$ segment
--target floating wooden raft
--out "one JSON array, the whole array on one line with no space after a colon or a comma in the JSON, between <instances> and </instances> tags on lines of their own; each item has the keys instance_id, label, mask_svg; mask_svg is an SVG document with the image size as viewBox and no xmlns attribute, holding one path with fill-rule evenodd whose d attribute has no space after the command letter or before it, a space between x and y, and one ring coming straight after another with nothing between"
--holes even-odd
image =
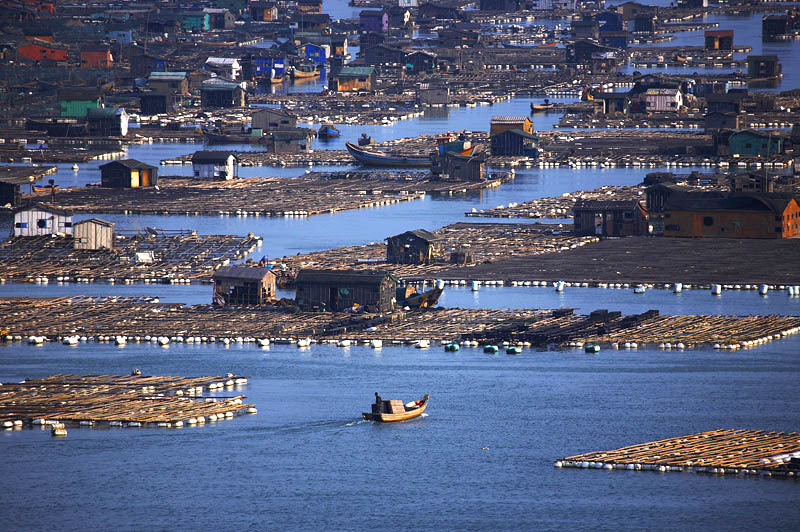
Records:
<instances>
[{"instance_id":1,"label":"floating wooden raft","mask_svg":"<svg viewBox=\"0 0 800 532\"><path fill-rule=\"evenodd\" d=\"M742 473L747 474L780 474L794 476L799 469L791 460L800 456L800 434L792 432L768 432L755 430L719 429L694 434L639 444L608 451L594 452L567 457L555 463L556 467L639 470L652 471L691 471L718 474Z\"/></svg>"},{"instance_id":2,"label":"floating wooden raft","mask_svg":"<svg viewBox=\"0 0 800 532\"><path fill-rule=\"evenodd\" d=\"M215 397L213 401L197 398L206 390L224 389L231 390L237 385L246 384L247 378L232 375L196 378L168 376L56 374L44 378L26 380L20 383L5 383L0 386L0 421L4 426L19 420L24 424L45 424L55 420L85 424L106 423L166 424L170 426L181 426L185 424L203 423L207 419L231 417L245 413L255 413L255 405L242 403L243 396Z\"/></svg>"}]
</instances>

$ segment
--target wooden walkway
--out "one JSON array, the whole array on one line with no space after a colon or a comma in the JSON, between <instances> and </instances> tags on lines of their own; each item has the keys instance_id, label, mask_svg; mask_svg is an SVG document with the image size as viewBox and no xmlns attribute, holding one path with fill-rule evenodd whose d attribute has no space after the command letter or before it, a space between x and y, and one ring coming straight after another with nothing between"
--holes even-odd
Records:
<instances>
[{"instance_id":1,"label":"wooden walkway","mask_svg":"<svg viewBox=\"0 0 800 532\"><path fill-rule=\"evenodd\" d=\"M635 470L640 471L690 471L717 474L774 474L795 476L800 473L800 461L791 462L800 456L800 434L793 432L767 432L755 430L721 429L634 445L608 451L591 452L567 457L554 463L558 467Z\"/></svg>"},{"instance_id":2,"label":"wooden walkway","mask_svg":"<svg viewBox=\"0 0 800 532\"><path fill-rule=\"evenodd\" d=\"M223 397L207 400L198 398L204 391L229 390L247 383L247 379L233 375L210 377L142 376L57 374L45 378L25 380L21 383L3 383L0 387L0 422L4 428L25 425L47 425L57 421L90 425L98 423L135 426L151 424L162 426L183 426L229 418L246 413L256 413L255 405L243 403L243 395Z\"/></svg>"}]
</instances>

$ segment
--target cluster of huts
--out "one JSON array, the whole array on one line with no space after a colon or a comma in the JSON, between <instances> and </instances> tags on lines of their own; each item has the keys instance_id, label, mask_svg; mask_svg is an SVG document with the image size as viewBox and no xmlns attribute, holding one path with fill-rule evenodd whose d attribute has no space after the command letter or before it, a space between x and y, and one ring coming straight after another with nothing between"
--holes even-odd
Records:
<instances>
[{"instance_id":1,"label":"cluster of huts","mask_svg":"<svg viewBox=\"0 0 800 532\"><path fill-rule=\"evenodd\" d=\"M800 209L797 194L793 192L773 192L772 179L760 174L744 174L730 177L730 190L704 190L668 182L654 184L646 188L646 200L578 200L573 208L574 232L580 235L623 236L663 235L669 237L744 238L779 239L800 237Z\"/></svg>"}]
</instances>

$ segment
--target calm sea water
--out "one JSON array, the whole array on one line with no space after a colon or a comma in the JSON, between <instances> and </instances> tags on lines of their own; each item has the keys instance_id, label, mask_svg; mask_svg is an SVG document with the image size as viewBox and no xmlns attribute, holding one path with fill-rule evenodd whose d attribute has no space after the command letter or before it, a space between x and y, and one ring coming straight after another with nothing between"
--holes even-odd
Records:
<instances>
[{"instance_id":1,"label":"calm sea water","mask_svg":"<svg viewBox=\"0 0 800 532\"><path fill-rule=\"evenodd\" d=\"M651 309L659 310L663 314L731 314L736 315L771 314L800 315L800 297L789 297L784 291L774 290L764 297L752 290L725 290L721 296L712 296L709 290L688 290L678 294L662 289L650 289L644 294L634 294L632 289L609 289L568 287L562 292L556 292L553 287L521 287L481 286L477 292L462 286L447 286L439 302L439 306L453 308L574 308L579 313L588 313L599 308L622 311L625 315L644 312ZM88 295L101 296L144 296L157 297L163 303L210 304L213 289L210 284L180 285L114 285L100 282L88 285L71 283L46 285L15 283L0 285L0 297L68 297ZM278 289L278 297L295 298L295 291Z\"/></svg>"},{"instance_id":2,"label":"calm sea water","mask_svg":"<svg viewBox=\"0 0 800 532\"><path fill-rule=\"evenodd\" d=\"M173 345L166 349L148 345L0 346L0 380L10 382L57 373L129 373L135 366L152 375L211 375L233 372L251 377L243 391L259 408L259 414L203 427L176 429L72 429L66 439L54 441L45 430L0 431L0 451L7 473L0 478L1 530L171 530L197 527L226 530L683 530L796 530L799 517L796 481L617 471L555 470L551 463L564 456L712 429L733 427L796 432L800 339L794 337L746 351L604 351L592 357L579 351L527 351L521 357L489 356L468 348L456 354L400 347L340 349L324 345L302 350L292 347ZM253 255L270 257L380 240L413 227L434 229L463 219L466 211L611 184L636 184L652 169L537 169L520 170L512 183L479 194L304 218L102 216L125 228L196 228L200 233L261 234L265 244ZM603 307L630 313L656 308L663 313L798 314L799 300L776 291L764 298L753 292L727 291L717 298L702 290L675 295L659 289L635 296L630 290L523 288L481 288L480 292L448 287L440 303L453 307L576 307L581 313ZM485 129L493 114L527 114L529 98L484 107L442 110L389 126L348 126L333 147L364 132L379 140L464 129ZM0 285L0 296L156 295L166 302L205 303L210 299L210 285ZM407 401L429 392L433 397L427 417L390 427L359 421L374 392ZM783 89L798 86L790 65L797 52L797 42L761 46L760 16L729 21L739 43L753 44L755 53L779 53L784 64ZM200 149L201 144L131 145L127 156L151 163ZM98 181L101 162L83 165L77 174L62 164L56 179L64 187ZM325 10L336 18L358 16L345 0L325 1ZM241 175L298 176L307 170L262 168L242 169ZM537 130L550 129L558 115L535 116ZM703 33L677 34L689 44L700 44ZM184 173L191 167L161 167L162 174ZM0 221L0 232L7 233L8 219Z\"/></svg>"},{"instance_id":3,"label":"calm sea water","mask_svg":"<svg viewBox=\"0 0 800 532\"><path fill-rule=\"evenodd\" d=\"M791 339L739 353L636 351L603 351L592 357L577 351L526 351L522 357L487 356L472 348L454 355L440 350L340 348L319 345L303 351L291 346L256 347L174 346L169 347L89 345L71 349L61 345L0 347L0 373L7 382L59 372L125 374L137 366L146 374L169 375L238 373L251 377L243 391L260 413L191 429L70 429L68 438L54 441L45 430L0 432L0 446L7 474L0 479L5 530L171 530L197 527L226 530L565 530L794 530L799 516L796 481L702 476L697 474L555 469L552 461L568 455L718 428L738 427L785 431L797 430L799 341ZM384 426L359 420L375 392L406 401L429 392L432 398L427 417L401 424Z\"/></svg>"}]
</instances>

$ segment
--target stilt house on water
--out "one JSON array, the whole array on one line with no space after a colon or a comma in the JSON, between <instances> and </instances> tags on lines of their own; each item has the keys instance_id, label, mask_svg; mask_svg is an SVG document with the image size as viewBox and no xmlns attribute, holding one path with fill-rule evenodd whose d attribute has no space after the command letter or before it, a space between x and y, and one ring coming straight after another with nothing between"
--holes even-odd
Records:
<instances>
[{"instance_id":1,"label":"stilt house on water","mask_svg":"<svg viewBox=\"0 0 800 532\"><path fill-rule=\"evenodd\" d=\"M442 241L432 233L423 229L417 229L387 238L387 262L397 264L430 264L440 256Z\"/></svg>"},{"instance_id":2,"label":"stilt house on water","mask_svg":"<svg viewBox=\"0 0 800 532\"><path fill-rule=\"evenodd\" d=\"M213 304L217 306L248 305L261 305L275 297L276 289L276 275L270 270L265 268L244 266L225 266L218 269L212 276L214 287Z\"/></svg>"},{"instance_id":3,"label":"stilt house on water","mask_svg":"<svg viewBox=\"0 0 800 532\"><path fill-rule=\"evenodd\" d=\"M303 311L319 311L340 312L363 309L369 312L390 312L395 304L397 279L389 273L384 271L326 270L301 270L297 277L297 290L296 301Z\"/></svg>"}]
</instances>

